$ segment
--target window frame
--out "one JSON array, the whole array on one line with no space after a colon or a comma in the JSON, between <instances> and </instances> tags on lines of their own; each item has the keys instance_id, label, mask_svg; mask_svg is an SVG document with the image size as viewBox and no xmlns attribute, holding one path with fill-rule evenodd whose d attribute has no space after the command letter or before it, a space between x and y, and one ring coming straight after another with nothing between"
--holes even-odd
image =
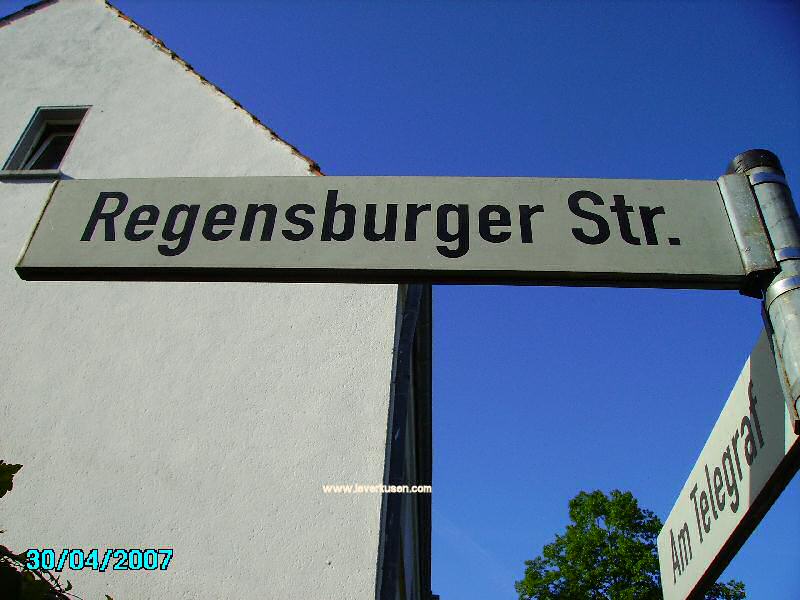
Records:
<instances>
[{"instance_id":1,"label":"window frame","mask_svg":"<svg viewBox=\"0 0 800 600\"><path fill-rule=\"evenodd\" d=\"M24 178L55 179L60 177L61 173L60 165L66 157L90 107L86 105L79 106L38 106L33 115L0 171L0 178ZM76 125L75 131L57 169L34 169L30 168L52 141L41 145L42 137L46 132L48 125ZM52 133L49 137L55 137L66 133Z\"/></svg>"}]
</instances>

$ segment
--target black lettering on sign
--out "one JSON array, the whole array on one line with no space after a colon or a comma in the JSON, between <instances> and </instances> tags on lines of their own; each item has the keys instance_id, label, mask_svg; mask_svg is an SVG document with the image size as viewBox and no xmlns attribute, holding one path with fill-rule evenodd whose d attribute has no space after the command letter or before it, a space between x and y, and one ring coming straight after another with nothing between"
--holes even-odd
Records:
<instances>
[{"instance_id":1,"label":"black lettering on sign","mask_svg":"<svg viewBox=\"0 0 800 600\"><path fill-rule=\"evenodd\" d=\"M708 465L704 465L704 468L707 486L708 492L708 496L710 500L710 505L715 522L718 518L716 503L714 501L714 496L712 490L711 480L709 472Z\"/></svg>"},{"instance_id":2,"label":"black lettering on sign","mask_svg":"<svg viewBox=\"0 0 800 600\"><path fill-rule=\"evenodd\" d=\"M748 466L752 466L758 452L753 435L751 421L749 416L746 415L742 418L740 430L744 440L744 448L745 458Z\"/></svg>"},{"instance_id":3,"label":"black lettering on sign","mask_svg":"<svg viewBox=\"0 0 800 600\"><path fill-rule=\"evenodd\" d=\"M733 451L737 470L740 482L743 478L743 476L740 459L739 455L737 442L740 438L740 433L738 427L731 439L731 444L733 447Z\"/></svg>"},{"instance_id":4,"label":"black lettering on sign","mask_svg":"<svg viewBox=\"0 0 800 600\"><path fill-rule=\"evenodd\" d=\"M665 215L665 209L661 206L651 208L646 206L641 206L639 210L645 235L646 243L649 245L658 245L658 240L654 222L655 215ZM671 245L673 240L677 238L670 238Z\"/></svg>"},{"instance_id":5,"label":"black lettering on sign","mask_svg":"<svg viewBox=\"0 0 800 600\"><path fill-rule=\"evenodd\" d=\"M440 241L445 242L457 242L456 247L452 249L445 245L438 245L437 250L440 254L448 258L458 258L465 255L469 249L469 221L468 206L464 204L455 205L451 204L442 204L437 211L437 235ZM450 232L448 226L448 217L451 212L457 213L457 226L455 234Z\"/></svg>"},{"instance_id":6,"label":"black lettering on sign","mask_svg":"<svg viewBox=\"0 0 800 600\"><path fill-rule=\"evenodd\" d=\"M641 240L632 234L629 213L633 212L634 208L625 203L624 195L614 195L614 205L609 209L613 212L617 214L618 223L621 236L626 243L633 245L641 245Z\"/></svg>"},{"instance_id":7,"label":"black lettering on sign","mask_svg":"<svg viewBox=\"0 0 800 600\"><path fill-rule=\"evenodd\" d=\"M689 495L693 504L700 544L704 542L704 533L708 534L727 506L734 514L739 510L741 500L738 483L744 481L743 462L740 458L739 447L743 446L744 456L747 467L751 467L757 458L759 449L764 447L765 441L756 409L757 401L751 380L748 390L749 402L748 411L736 425L733 434L730 438L730 444L726 444L717 463L716 459L711 466L705 464L703 469L705 478L705 489L698 493L699 484L695 483Z\"/></svg>"},{"instance_id":8,"label":"black lettering on sign","mask_svg":"<svg viewBox=\"0 0 800 600\"><path fill-rule=\"evenodd\" d=\"M722 473L720 467L715 467L713 472L714 498L716 501L716 505L720 512L724 510L726 503L726 497L724 493L720 493L723 491L723 482Z\"/></svg>"},{"instance_id":9,"label":"black lettering on sign","mask_svg":"<svg viewBox=\"0 0 800 600\"><path fill-rule=\"evenodd\" d=\"M688 566L692 558L692 551L690 535L688 524L685 523L678 533L677 551L674 534L671 528L670 532L671 550L673 566L673 584L678 580L676 575L681 575Z\"/></svg>"},{"instance_id":10,"label":"black lettering on sign","mask_svg":"<svg viewBox=\"0 0 800 600\"><path fill-rule=\"evenodd\" d=\"M346 241L353 237L355 226L356 209L354 205L346 203L337 204L338 190L329 190L328 192L322 227L321 241ZM337 213L341 213L345 219L340 232L335 231L335 223Z\"/></svg>"},{"instance_id":11,"label":"black lettering on sign","mask_svg":"<svg viewBox=\"0 0 800 600\"><path fill-rule=\"evenodd\" d=\"M580 242L594 245L603 243L609 239L611 234L608 223L604 217L599 214L588 209L585 203L581 204L581 200L589 200L596 206L605 206L604 201L599 195L590 191L585 190L576 192L569 196L568 203L571 212L577 216L594 222L597 228L597 232L593 233L582 228L572 228L573 235ZM633 230L637 225L637 219L631 217L636 211L636 207L628 204L623 194L614 194L613 203L608 209L616 215L620 237L628 244L636 246L642 245L642 238ZM659 241L655 223L655 217L666 214L665 208L661 206L652 207L646 206L639 206L638 212L646 245L658 245ZM668 237L667 241L669 245L679 246L682 241L677 237Z\"/></svg>"},{"instance_id":12,"label":"black lettering on sign","mask_svg":"<svg viewBox=\"0 0 800 600\"><path fill-rule=\"evenodd\" d=\"M679 532L678 541L679 552L681 563L684 569L687 567L692 557L692 553L691 542L688 524L685 523Z\"/></svg>"},{"instance_id":13,"label":"black lettering on sign","mask_svg":"<svg viewBox=\"0 0 800 600\"><path fill-rule=\"evenodd\" d=\"M520 231L522 243L532 243L532 229L531 218L537 213L544 213L544 206L540 204L535 206L523 205L519 205L520 227L521 231Z\"/></svg>"},{"instance_id":14,"label":"black lettering on sign","mask_svg":"<svg viewBox=\"0 0 800 600\"><path fill-rule=\"evenodd\" d=\"M698 495L697 497L698 486L696 483L689 495L690 498L693 502L698 531L701 544L703 541L703 531L709 532L705 525L705 520L702 521L702 528L701 525L701 518L700 511L698 505Z\"/></svg>"},{"instance_id":15,"label":"black lettering on sign","mask_svg":"<svg viewBox=\"0 0 800 600\"><path fill-rule=\"evenodd\" d=\"M386 215L383 227L383 232L379 233L376 231L377 211L377 204L366 204L366 208L364 228L364 238L370 241L393 241L396 239L398 204L386 204Z\"/></svg>"},{"instance_id":16,"label":"black lettering on sign","mask_svg":"<svg viewBox=\"0 0 800 600\"><path fill-rule=\"evenodd\" d=\"M418 217L422 212L431 212L431 204L425 204L421 205L413 204L408 204L407 208L405 236L405 241L416 241L417 237L417 225Z\"/></svg>"},{"instance_id":17,"label":"black lettering on sign","mask_svg":"<svg viewBox=\"0 0 800 600\"><path fill-rule=\"evenodd\" d=\"M593 245L600 244L608 240L610 236L610 229L607 221L601 216L581 208L580 203L581 199L587 199L597 206L601 206L605 203L599 195L590 191L584 190L575 192L568 197L568 204L571 212L577 216L591 221L595 223L598 231L593 235L589 234L581 228L573 228L572 231L574 237L580 242Z\"/></svg>"},{"instance_id":18,"label":"black lettering on sign","mask_svg":"<svg viewBox=\"0 0 800 600\"><path fill-rule=\"evenodd\" d=\"M753 391L753 386L752 381L749 384L748 390L749 404L752 421L755 425L757 435L759 443L759 446L763 448L764 444L759 419L755 407L757 403L757 398Z\"/></svg>"},{"instance_id":19,"label":"black lettering on sign","mask_svg":"<svg viewBox=\"0 0 800 600\"><path fill-rule=\"evenodd\" d=\"M240 235L240 241L250 241L255 225L256 216L259 214L264 214L262 228L260 236L260 241L267 241L271 240L276 218L277 208L272 204L254 204L250 203L247 208L244 221Z\"/></svg>"},{"instance_id":20,"label":"black lettering on sign","mask_svg":"<svg viewBox=\"0 0 800 600\"><path fill-rule=\"evenodd\" d=\"M105 220L105 241L115 241L114 219L124 211L128 203L128 199L127 195L121 192L101 192L99 195L83 234L80 241L90 241L97 225L100 220ZM106 202L110 198L114 198L118 201L115 209L109 212L102 212L105 208Z\"/></svg>"},{"instance_id":21,"label":"black lettering on sign","mask_svg":"<svg viewBox=\"0 0 800 600\"><path fill-rule=\"evenodd\" d=\"M674 535L672 529L670 529L670 534L671 556L672 562L673 580L673 584L675 584L678 576L682 575L682 569L680 564L675 542Z\"/></svg>"},{"instance_id":22,"label":"black lettering on sign","mask_svg":"<svg viewBox=\"0 0 800 600\"><path fill-rule=\"evenodd\" d=\"M301 241L309 238L313 233L314 227L311 221L297 215L301 212L311 215L315 214L315 210L313 206L306 204L297 204L288 208L285 214L286 221L293 225L298 225L302 228L300 232L296 232L290 229L283 229L282 234L287 240L294 241Z\"/></svg>"},{"instance_id":23,"label":"black lettering on sign","mask_svg":"<svg viewBox=\"0 0 800 600\"><path fill-rule=\"evenodd\" d=\"M137 232L137 227L144 226L154 226L157 222L159 215L159 209L153 205L142 205L132 210L129 216L128 222L125 229L125 238L130 241L142 241L148 238L153 232L153 228L146 230Z\"/></svg>"},{"instance_id":24,"label":"black lettering on sign","mask_svg":"<svg viewBox=\"0 0 800 600\"><path fill-rule=\"evenodd\" d=\"M405 204L405 216L400 215L401 204L368 203L359 206L338 200L339 190L329 188L323 209L306 203L290 205L282 215L274 203L253 203L245 205L216 204L207 209L199 204L179 204L169 207L146 204L132 208L126 219L122 219L124 239L136 243L162 234L158 250L163 256L177 256L188 250L196 223L204 240L217 242L236 237L245 243L255 239L265 242L271 241L277 227L287 241L304 241L316 235L320 241L347 241L358 239L374 242L404 240L408 242L417 241L421 215L431 212L430 219L423 218L423 242L430 243L431 232L438 238L437 253L449 259L461 258L468 253L471 243L470 219L477 219L477 236L491 244L502 244L513 239L525 244L533 244L533 218L546 210L542 204L507 206L492 203L470 209L468 204ZM588 190L578 190L568 197L568 209L584 223L571 229L573 237L582 244L597 245L608 241L612 234L609 211L615 215L621 239L633 246L660 244L654 218L665 213L664 207L630 206L622 194L613 194L613 202L607 204L599 194ZM124 214L129 206L129 198L123 192L101 192L98 197L86 224L81 241L92 241L98 226L103 224L104 241L116 241L115 219ZM763 446L760 426L754 409L740 428L748 465L757 453L756 440ZM740 465L735 442L733 455L738 470ZM679 238L668 237L669 245L680 245ZM718 504L710 490L712 509ZM637 216L641 218L642 230L638 229ZM323 214L313 220L317 210ZM519 223L519 235L513 230Z\"/></svg>"},{"instance_id":25,"label":"black lettering on sign","mask_svg":"<svg viewBox=\"0 0 800 600\"><path fill-rule=\"evenodd\" d=\"M501 231L493 232L492 227L510 227L511 223L511 218L510 213L507 208L499 205L488 205L483 207L479 211L479 232L481 237L485 240L491 243L500 243L508 240L511 236L511 231ZM493 219L492 215L495 212L498 216Z\"/></svg>"},{"instance_id":26,"label":"black lettering on sign","mask_svg":"<svg viewBox=\"0 0 800 600\"><path fill-rule=\"evenodd\" d=\"M172 207L167 215L162 234L163 239L168 242L177 241L177 245L173 248L166 244L159 244L158 249L161 254L165 256L175 256L180 254L185 251L189 244L200 207L198 204L187 205L185 204L177 204ZM179 219L182 215L185 215L182 228L176 229L178 225Z\"/></svg>"},{"instance_id":27,"label":"black lettering on sign","mask_svg":"<svg viewBox=\"0 0 800 600\"><path fill-rule=\"evenodd\" d=\"M700 494L700 509L703 529L706 533L710 533L712 521L710 517L707 518L709 510L709 501L706 492L702 491Z\"/></svg>"},{"instance_id":28,"label":"black lettering on sign","mask_svg":"<svg viewBox=\"0 0 800 600\"><path fill-rule=\"evenodd\" d=\"M739 505L739 496L737 479L733 464L730 445L728 445L722 455L722 466L727 492L731 500L729 505L733 513L737 512Z\"/></svg>"},{"instance_id":29,"label":"black lettering on sign","mask_svg":"<svg viewBox=\"0 0 800 600\"><path fill-rule=\"evenodd\" d=\"M232 229L226 229L219 231L214 231L215 227L234 225L236 218L236 211L235 207L229 204L222 204L211 207L207 212L202 232L203 236L210 241L220 241L225 239L232 233Z\"/></svg>"}]
</instances>

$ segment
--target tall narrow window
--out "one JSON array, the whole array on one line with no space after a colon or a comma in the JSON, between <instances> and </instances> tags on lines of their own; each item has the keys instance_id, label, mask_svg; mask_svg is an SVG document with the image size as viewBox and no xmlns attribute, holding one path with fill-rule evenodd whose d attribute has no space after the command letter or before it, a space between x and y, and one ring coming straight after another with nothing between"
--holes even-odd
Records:
<instances>
[{"instance_id":1,"label":"tall narrow window","mask_svg":"<svg viewBox=\"0 0 800 600\"><path fill-rule=\"evenodd\" d=\"M3 167L3 171L44 172L53 172L58 170L64 157L74 138L88 107L40 107L36 111L22 136Z\"/></svg>"}]
</instances>

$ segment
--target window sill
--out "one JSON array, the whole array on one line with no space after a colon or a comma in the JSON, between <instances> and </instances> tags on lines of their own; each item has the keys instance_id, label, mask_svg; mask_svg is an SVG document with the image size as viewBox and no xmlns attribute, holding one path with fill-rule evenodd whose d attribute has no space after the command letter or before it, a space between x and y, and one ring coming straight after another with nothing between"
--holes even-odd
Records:
<instances>
[{"instance_id":1,"label":"window sill","mask_svg":"<svg viewBox=\"0 0 800 600\"><path fill-rule=\"evenodd\" d=\"M52 170L0 170L0 181L5 180L20 180L24 179L35 180L55 180L60 178L62 172L58 169L54 169Z\"/></svg>"}]
</instances>

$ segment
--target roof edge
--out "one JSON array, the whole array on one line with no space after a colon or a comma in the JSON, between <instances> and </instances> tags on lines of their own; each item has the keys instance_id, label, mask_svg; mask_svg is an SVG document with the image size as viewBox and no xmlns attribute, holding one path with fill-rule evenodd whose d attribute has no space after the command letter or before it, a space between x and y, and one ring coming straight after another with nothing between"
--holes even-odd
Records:
<instances>
[{"instance_id":1,"label":"roof edge","mask_svg":"<svg viewBox=\"0 0 800 600\"><path fill-rule=\"evenodd\" d=\"M154 44L156 48L167 54L173 60L179 64L190 73L197 77L201 83L207 85L226 98L237 108L241 110L250 117L253 123L268 133L272 139L281 143L288 147L292 153L308 163L309 172L315 175L323 175L319 165L309 157L302 153L299 149L282 138L274 131L265 125L260 119L244 108L242 104L225 92L218 86L208 80L199 73L187 62L176 53L167 47L165 43L126 14L116 7L108 0L103 0L105 5L120 18L128 23L128 25ZM43 2L50 2L58 0L43 0Z\"/></svg>"},{"instance_id":2,"label":"roof edge","mask_svg":"<svg viewBox=\"0 0 800 600\"><path fill-rule=\"evenodd\" d=\"M116 7L108 0L100 0L106 7L113 12L129 26L155 45L157 49L163 52L180 65L188 72L195 76L203 84L207 85L230 101L236 109L242 110L252 121L258 127L264 130L274 140L283 144L289 148L291 153L305 161L308 165L309 172L314 175L324 175L318 163L302 153L299 149L282 138L273 130L266 126L260 119L243 107L241 103L237 101L219 87L208 80L199 73L187 62L176 53L167 47L165 43L126 14ZM40 0L0 19L0 27L7 25L20 18L25 17L60 0Z\"/></svg>"},{"instance_id":3,"label":"roof edge","mask_svg":"<svg viewBox=\"0 0 800 600\"><path fill-rule=\"evenodd\" d=\"M41 0L28 5L4 17L0 18L0 28L18 19L33 13L40 9L45 7L58 1L59 0Z\"/></svg>"}]
</instances>

